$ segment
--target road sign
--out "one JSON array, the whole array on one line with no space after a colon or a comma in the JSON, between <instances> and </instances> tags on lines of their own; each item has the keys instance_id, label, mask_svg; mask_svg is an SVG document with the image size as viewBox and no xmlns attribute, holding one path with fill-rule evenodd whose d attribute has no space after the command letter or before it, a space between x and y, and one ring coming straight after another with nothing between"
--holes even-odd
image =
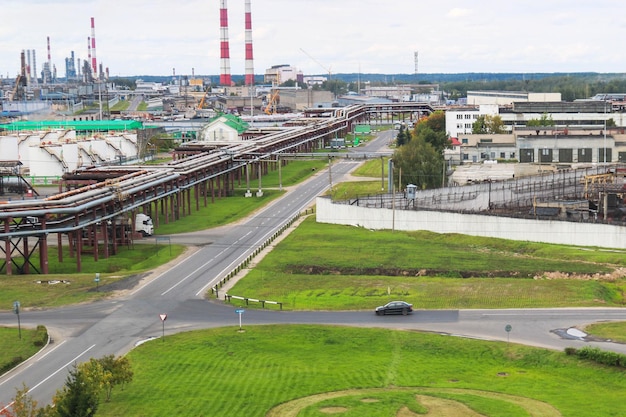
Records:
<instances>
[{"instance_id":1,"label":"road sign","mask_svg":"<svg viewBox=\"0 0 626 417\"><path fill-rule=\"evenodd\" d=\"M512 326L508 324L505 326L505 330L508 334L512 329Z\"/></svg>"},{"instance_id":2,"label":"road sign","mask_svg":"<svg viewBox=\"0 0 626 417\"><path fill-rule=\"evenodd\" d=\"M14 312L17 316L18 322L18 330L19 338L21 341L21 332L20 313L20 302L18 301L14 301L13 308Z\"/></svg>"},{"instance_id":3,"label":"road sign","mask_svg":"<svg viewBox=\"0 0 626 417\"><path fill-rule=\"evenodd\" d=\"M167 318L167 314L160 314L159 316L161 320L162 321L164 322Z\"/></svg>"},{"instance_id":4,"label":"road sign","mask_svg":"<svg viewBox=\"0 0 626 417\"><path fill-rule=\"evenodd\" d=\"M243 309L236 309L235 312L236 313L238 314L239 320L239 329L241 332L242 328L242 317L245 310Z\"/></svg>"}]
</instances>

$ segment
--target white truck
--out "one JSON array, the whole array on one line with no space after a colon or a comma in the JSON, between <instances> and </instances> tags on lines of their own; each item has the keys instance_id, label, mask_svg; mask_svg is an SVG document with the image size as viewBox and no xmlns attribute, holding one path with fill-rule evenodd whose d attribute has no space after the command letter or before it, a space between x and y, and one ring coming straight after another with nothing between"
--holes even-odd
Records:
<instances>
[{"instance_id":1,"label":"white truck","mask_svg":"<svg viewBox=\"0 0 626 417\"><path fill-rule=\"evenodd\" d=\"M143 213L137 213L135 217L135 223L134 228L135 232L141 233L144 237L153 235L154 231L153 223L151 217Z\"/></svg>"}]
</instances>

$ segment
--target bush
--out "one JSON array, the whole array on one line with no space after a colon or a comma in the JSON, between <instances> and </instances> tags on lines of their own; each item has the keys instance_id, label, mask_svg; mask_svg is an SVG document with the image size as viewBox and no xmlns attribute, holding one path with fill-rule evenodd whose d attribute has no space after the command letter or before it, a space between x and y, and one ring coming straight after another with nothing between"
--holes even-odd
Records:
<instances>
[{"instance_id":1,"label":"bush","mask_svg":"<svg viewBox=\"0 0 626 417\"><path fill-rule=\"evenodd\" d=\"M34 346L38 347L42 347L43 346L47 343L48 339L48 335L46 327L42 325L38 325L36 331L36 332L33 338L33 342Z\"/></svg>"},{"instance_id":2,"label":"bush","mask_svg":"<svg viewBox=\"0 0 626 417\"><path fill-rule=\"evenodd\" d=\"M564 350L566 355L570 356L577 355L577 349L572 347L568 347Z\"/></svg>"},{"instance_id":3,"label":"bush","mask_svg":"<svg viewBox=\"0 0 626 417\"><path fill-rule=\"evenodd\" d=\"M579 358L593 361L599 364L616 367L621 367L626 368L626 355L608 351L603 351L596 347L585 347L577 351L577 354Z\"/></svg>"}]
</instances>

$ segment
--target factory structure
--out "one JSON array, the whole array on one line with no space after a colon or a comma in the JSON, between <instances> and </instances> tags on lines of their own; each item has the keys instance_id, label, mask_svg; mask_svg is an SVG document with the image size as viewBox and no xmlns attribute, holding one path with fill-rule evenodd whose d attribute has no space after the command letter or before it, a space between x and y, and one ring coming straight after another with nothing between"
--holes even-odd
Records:
<instances>
[{"instance_id":1,"label":"factory structure","mask_svg":"<svg viewBox=\"0 0 626 417\"><path fill-rule=\"evenodd\" d=\"M35 49L23 50L19 57L20 71L14 80L0 79L0 148L5 159L18 161L20 172L33 178L55 178L86 166L115 164L149 157L155 149L149 135L155 132L174 133L182 140L243 142L263 135L265 126L280 129L282 124L305 114L319 116L353 105L388 105L400 103L425 103L446 113L446 129L452 144L444 156L449 166L481 165L488 168L481 172L462 173L458 168L453 183L461 185L468 182L519 176L511 168L502 174L498 162L516 162L547 167L626 162L626 97L614 95L567 103L556 93L471 91L463 102L446 103L444 94L437 85L364 86L359 92L336 97L331 92L311 87L328 80L322 76L307 77L299 69L287 64L278 64L266 69L263 75L255 75L254 64L251 0L245 0L244 32L245 38L245 74L231 75L228 0L220 0L219 7L219 77L197 76L193 67L190 76L177 74L174 67L168 82L136 79L134 88L120 87L109 76L109 70L97 56L95 18L90 18L86 49L80 59L74 51L65 60L65 77L61 77L52 59L53 39L46 37L46 57L39 70ZM472 126L479 117L501 117L505 132L497 134L472 134ZM419 116L390 110L376 112L383 121L410 128ZM544 115L550 115L552 124L538 128L528 126L530 121L539 119ZM141 107L115 110L119 101L141 103ZM49 115L48 121L41 119L41 114ZM282 85L293 80L291 88Z\"/></svg>"}]
</instances>

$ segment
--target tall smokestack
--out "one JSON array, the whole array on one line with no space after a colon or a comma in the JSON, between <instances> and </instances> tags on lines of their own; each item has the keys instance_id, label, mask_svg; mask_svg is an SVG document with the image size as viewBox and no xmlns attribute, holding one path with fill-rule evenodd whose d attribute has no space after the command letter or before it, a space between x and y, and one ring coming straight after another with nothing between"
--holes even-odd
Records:
<instances>
[{"instance_id":1,"label":"tall smokestack","mask_svg":"<svg viewBox=\"0 0 626 417\"><path fill-rule=\"evenodd\" d=\"M47 61L51 69L51 53L50 42L50 38L48 35L47 40Z\"/></svg>"},{"instance_id":2,"label":"tall smokestack","mask_svg":"<svg viewBox=\"0 0 626 417\"><path fill-rule=\"evenodd\" d=\"M27 78L29 85L32 74L31 73L31 49L27 50Z\"/></svg>"},{"instance_id":3,"label":"tall smokestack","mask_svg":"<svg viewBox=\"0 0 626 417\"><path fill-rule=\"evenodd\" d=\"M253 56L252 33L251 5L251 0L245 0L245 85L251 86L254 85L254 75Z\"/></svg>"},{"instance_id":4,"label":"tall smokestack","mask_svg":"<svg viewBox=\"0 0 626 417\"><path fill-rule=\"evenodd\" d=\"M230 71L229 41L228 36L228 21L227 0L220 0L220 55L221 59L220 64L220 84L226 86L230 86L232 82Z\"/></svg>"},{"instance_id":5,"label":"tall smokestack","mask_svg":"<svg viewBox=\"0 0 626 417\"><path fill-rule=\"evenodd\" d=\"M91 64L91 37L87 37L88 55L88 60L90 66Z\"/></svg>"},{"instance_id":6,"label":"tall smokestack","mask_svg":"<svg viewBox=\"0 0 626 417\"><path fill-rule=\"evenodd\" d=\"M32 50L33 63L33 67L34 83L36 86L38 83L38 78L36 60L36 55L35 50Z\"/></svg>"},{"instance_id":7,"label":"tall smokestack","mask_svg":"<svg viewBox=\"0 0 626 417\"><path fill-rule=\"evenodd\" d=\"M44 66L44 84L46 84L52 82L52 72L51 55L50 38L48 35L47 40L47 67L45 63Z\"/></svg>"},{"instance_id":8,"label":"tall smokestack","mask_svg":"<svg viewBox=\"0 0 626 417\"><path fill-rule=\"evenodd\" d=\"M91 17L91 62L92 68L94 75L95 78L98 78L98 72L96 56L96 50L95 27L95 22L94 17Z\"/></svg>"},{"instance_id":9,"label":"tall smokestack","mask_svg":"<svg viewBox=\"0 0 626 417\"><path fill-rule=\"evenodd\" d=\"M20 72L20 76L22 77L21 81L22 85L25 85L26 77L26 54L24 50L22 50L20 55L21 67Z\"/></svg>"}]
</instances>

